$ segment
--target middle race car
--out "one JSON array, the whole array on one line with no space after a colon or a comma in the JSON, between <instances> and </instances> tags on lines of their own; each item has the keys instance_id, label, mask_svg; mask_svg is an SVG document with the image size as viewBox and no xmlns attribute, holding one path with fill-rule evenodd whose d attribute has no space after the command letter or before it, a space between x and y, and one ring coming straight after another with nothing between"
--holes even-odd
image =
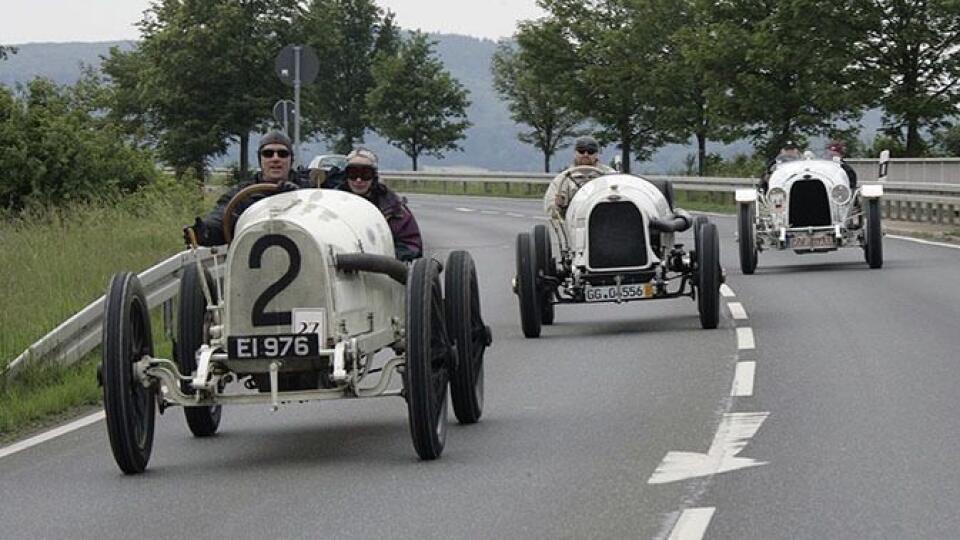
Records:
<instances>
[{"instance_id":1,"label":"middle race car","mask_svg":"<svg viewBox=\"0 0 960 540\"><path fill-rule=\"evenodd\" d=\"M553 324L556 304L613 303L666 298L689 297L697 300L701 327L709 329L717 327L719 320L719 290L724 278L720 264L719 239L717 227L703 216L693 217L681 209L674 208L672 185L664 181L654 181L627 174L611 174L590 166L576 166L563 172L553 179L544 197L544 208L557 240L559 259L554 259L551 235L545 225L536 225L531 233L519 233L516 244L516 274L513 285L518 298L522 331L527 338L539 337L543 324ZM557 206L556 195L568 181L581 185L565 209ZM675 242L675 234L691 229L694 233L694 248L688 251Z\"/></svg>"}]
</instances>

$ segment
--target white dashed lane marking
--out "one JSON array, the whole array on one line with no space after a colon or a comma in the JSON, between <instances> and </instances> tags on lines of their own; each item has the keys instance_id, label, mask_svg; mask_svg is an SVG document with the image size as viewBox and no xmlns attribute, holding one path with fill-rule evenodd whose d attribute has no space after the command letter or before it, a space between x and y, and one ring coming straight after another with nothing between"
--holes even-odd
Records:
<instances>
[{"instance_id":1,"label":"white dashed lane marking","mask_svg":"<svg viewBox=\"0 0 960 540\"><path fill-rule=\"evenodd\" d=\"M455 210L461 212L466 212L468 213L477 211L475 209L462 207L459 207L455 208Z\"/></svg>"},{"instance_id":2,"label":"white dashed lane marking","mask_svg":"<svg viewBox=\"0 0 960 540\"><path fill-rule=\"evenodd\" d=\"M506 215L510 217L518 218L522 218L527 217L522 214L511 212L507 212Z\"/></svg>"},{"instance_id":3,"label":"white dashed lane marking","mask_svg":"<svg viewBox=\"0 0 960 540\"><path fill-rule=\"evenodd\" d=\"M498 211L485 210L481 210L480 213L484 215L499 215L502 213Z\"/></svg>"},{"instance_id":4,"label":"white dashed lane marking","mask_svg":"<svg viewBox=\"0 0 960 540\"><path fill-rule=\"evenodd\" d=\"M742 304L738 302L728 302L728 308L734 320L747 320L748 316Z\"/></svg>"},{"instance_id":5,"label":"white dashed lane marking","mask_svg":"<svg viewBox=\"0 0 960 540\"><path fill-rule=\"evenodd\" d=\"M713 506L708 508L692 508L683 511L667 540L699 540L703 538L711 520L716 510Z\"/></svg>"},{"instance_id":6,"label":"white dashed lane marking","mask_svg":"<svg viewBox=\"0 0 960 540\"><path fill-rule=\"evenodd\" d=\"M751 350L756 348L754 335L751 327L743 327L741 328L737 328L737 341L739 350Z\"/></svg>"},{"instance_id":7,"label":"white dashed lane marking","mask_svg":"<svg viewBox=\"0 0 960 540\"><path fill-rule=\"evenodd\" d=\"M756 367L756 362L750 361L737 363L735 373L731 394L734 397L749 397L753 396Z\"/></svg>"},{"instance_id":8,"label":"white dashed lane marking","mask_svg":"<svg viewBox=\"0 0 960 540\"><path fill-rule=\"evenodd\" d=\"M734 292L728 285L724 284L722 285L721 286L720 291L721 295L725 297L726 298L731 298L735 297L735 293Z\"/></svg>"}]
</instances>

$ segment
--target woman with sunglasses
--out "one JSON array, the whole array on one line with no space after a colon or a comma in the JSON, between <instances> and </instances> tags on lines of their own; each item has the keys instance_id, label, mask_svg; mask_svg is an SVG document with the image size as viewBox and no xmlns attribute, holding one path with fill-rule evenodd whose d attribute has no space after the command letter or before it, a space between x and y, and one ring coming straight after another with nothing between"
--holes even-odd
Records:
<instances>
[{"instance_id":1,"label":"woman with sunglasses","mask_svg":"<svg viewBox=\"0 0 960 540\"><path fill-rule=\"evenodd\" d=\"M197 217L194 224L184 228L184 239L187 245L191 244L189 232L192 229L200 245L205 246L221 245L225 243L223 228L223 217L226 206L234 196L249 185L257 183L278 183L279 189L272 194L252 196L238 206L234 214L234 222L244 210L263 197L304 187L312 187L309 182L301 179L292 171L293 151L292 142L288 136L279 131L270 131L260 139L257 152L260 169L253 181L242 183L224 193L218 200L214 209L204 218Z\"/></svg>"},{"instance_id":2,"label":"woman with sunglasses","mask_svg":"<svg viewBox=\"0 0 960 540\"><path fill-rule=\"evenodd\" d=\"M422 257L422 240L418 224L403 200L393 191L379 181L377 156L369 150L360 148L348 153L345 171L345 182L338 188L365 198L380 209L392 232L397 260L408 261Z\"/></svg>"}]
</instances>

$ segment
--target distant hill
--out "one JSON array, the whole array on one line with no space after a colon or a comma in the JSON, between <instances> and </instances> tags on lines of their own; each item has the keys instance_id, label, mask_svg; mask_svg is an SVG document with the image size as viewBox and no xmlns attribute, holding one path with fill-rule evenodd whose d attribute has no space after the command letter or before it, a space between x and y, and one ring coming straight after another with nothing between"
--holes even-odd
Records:
<instances>
[{"instance_id":1,"label":"distant hill","mask_svg":"<svg viewBox=\"0 0 960 540\"><path fill-rule=\"evenodd\" d=\"M463 143L464 151L449 153L445 159L421 158L422 167L451 167L464 166L493 170L538 171L542 166L542 155L532 147L519 142L515 136L522 129L511 120L506 107L493 88L489 67L496 45L495 41L459 35L432 34L431 38L437 42L435 50L453 76L469 89L472 104L468 112L472 127ZM46 77L60 84L72 84L78 79L82 65L99 66L102 58L113 45L127 51L135 45L130 41L85 43L36 43L17 45L19 52L0 63L0 84L14 86L39 76ZM670 145L656 153L651 161L638 164L636 170L653 173L677 172L683 170L686 156L696 152L693 145ZM370 133L365 144L380 155L382 166L389 169L407 169L411 166L408 158L375 135ZM708 150L726 156L753 151L749 143L739 142L729 146L711 144ZM309 156L327 152L324 142L309 142L304 144L304 155ZM565 151L553 159L553 167L556 171L566 165L569 155ZM218 165L227 165L236 162L238 151L233 147L228 155L218 160ZM603 152L604 160L609 161L615 152L612 147ZM870 119L869 124L878 125L879 119Z\"/></svg>"}]
</instances>

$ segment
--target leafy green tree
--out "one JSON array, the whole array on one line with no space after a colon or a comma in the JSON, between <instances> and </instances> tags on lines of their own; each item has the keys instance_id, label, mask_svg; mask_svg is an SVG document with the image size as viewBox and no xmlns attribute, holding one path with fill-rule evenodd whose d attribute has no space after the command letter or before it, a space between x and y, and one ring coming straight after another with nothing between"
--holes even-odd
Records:
<instances>
[{"instance_id":1,"label":"leafy green tree","mask_svg":"<svg viewBox=\"0 0 960 540\"><path fill-rule=\"evenodd\" d=\"M862 68L874 75L876 85L883 89L879 102L884 110L884 128L886 132L905 131L905 155L911 157L922 156L926 147L922 135L923 130L933 131L945 125L945 120L956 114L960 98L960 2L953 0L854 0L851 4L857 11L856 20L865 34L864 53L860 58Z\"/></svg>"},{"instance_id":2,"label":"leafy green tree","mask_svg":"<svg viewBox=\"0 0 960 540\"><path fill-rule=\"evenodd\" d=\"M314 84L304 87L302 94L304 114L302 120L306 135L317 133L332 141L336 152L345 154L349 152L357 142L362 142L370 121L366 98L369 91L374 87L373 64L378 54L390 55L396 53L400 41L399 32L391 12L382 10L371 0L312 0L306 12L298 24L298 30L305 42L316 50L321 61L320 75Z\"/></svg>"},{"instance_id":3,"label":"leafy green tree","mask_svg":"<svg viewBox=\"0 0 960 540\"><path fill-rule=\"evenodd\" d=\"M861 35L849 22L856 12L846 2L823 2L819 0L732 0L708 3L711 18L703 31L715 41L704 62L715 67L711 72L722 76L720 80L726 99L716 101L723 114L747 126L746 133L767 159L772 158L787 139L801 140L825 133L841 121L852 122L857 119L863 106L875 99L875 91L866 72L855 61L863 53L858 45Z\"/></svg>"},{"instance_id":4,"label":"leafy green tree","mask_svg":"<svg viewBox=\"0 0 960 540\"><path fill-rule=\"evenodd\" d=\"M445 152L460 149L458 141L464 138L466 129L471 125L467 119L468 91L444 69L443 63L433 55L433 45L423 33L416 32L403 42L396 54L380 56L373 69L376 84L368 95L367 102L375 130L411 158L413 170L418 170L418 156L427 155L442 158Z\"/></svg>"},{"instance_id":5,"label":"leafy green tree","mask_svg":"<svg viewBox=\"0 0 960 540\"><path fill-rule=\"evenodd\" d=\"M537 62L515 48L509 42L501 42L492 58L491 69L495 88L507 103L513 120L531 127L530 131L518 134L518 139L539 149L544 154L544 171L549 173L551 157L559 150L570 146L565 141L578 134L576 127L585 120L584 116L570 107L568 101L559 89L535 77L531 65Z\"/></svg>"},{"instance_id":6,"label":"leafy green tree","mask_svg":"<svg viewBox=\"0 0 960 540\"><path fill-rule=\"evenodd\" d=\"M139 24L144 38L132 53L112 52L105 62L104 69L118 85L126 85L117 94L125 107L135 105L134 98L141 98L141 126L151 126L157 136L160 157L181 172L188 168L194 168L201 177L208 159L224 152L229 141L240 142L240 169L246 173L250 132L263 126L270 118L273 103L286 91L274 73L274 59L278 51L289 42L293 31L292 21L301 12L296 0L197 0L186 2L175 0L157 0Z\"/></svg>"}]
</instances>

